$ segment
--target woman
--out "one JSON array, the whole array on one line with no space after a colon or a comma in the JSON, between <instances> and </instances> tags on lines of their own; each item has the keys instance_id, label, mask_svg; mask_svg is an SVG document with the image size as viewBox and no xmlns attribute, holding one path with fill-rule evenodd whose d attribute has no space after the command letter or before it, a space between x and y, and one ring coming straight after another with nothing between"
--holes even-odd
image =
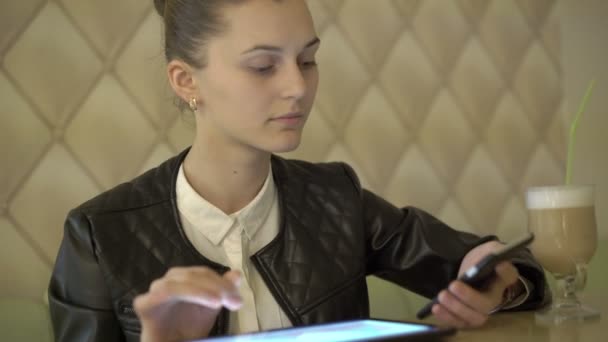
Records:
<instances>
[{"instance_id":1,"label":"woman","mask_svg":"<svg viewBox=\"0 0 608 342\"><path fill-rule=\"evenodd\" d=\"M417 208L398 209L361 187L353 169L342 163L315 164L281 159L273 154L297 148L317 90L318 74L314 56L320 45L305 0L169 0L153 2L164 20L168 79L179 100L194 112L197 132L191 148L143 175L94 198L70 212L50 286L50 304L57 341L179 341L209 336L365 317L369 315L365 275L375 274L428 297L442 291L431 312L442 322L459 327L482 326L490 312L507 304L522 309L538 307L547 300L542 269L523 251L514 265L506 261L496 268L497 275L485 291L477 291L454 279L458 274L501 246L498 242L456 231ZM522 299L513 303L513 295Z\"/></svg>"}]
</instances>

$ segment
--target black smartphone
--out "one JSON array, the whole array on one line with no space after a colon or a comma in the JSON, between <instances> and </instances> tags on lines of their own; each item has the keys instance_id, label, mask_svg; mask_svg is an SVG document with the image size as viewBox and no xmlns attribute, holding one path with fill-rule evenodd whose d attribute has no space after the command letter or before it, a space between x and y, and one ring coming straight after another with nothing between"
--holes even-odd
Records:
<instances>
[{"instance_id":1,"label":"black smartphone","mask_svg":"<svg viewBox=\"0 0 608 342\"><path fill-rule=\"evenodd\" d=\"M530 233L529 234L506 245L500 250L494 253L490 253L479 262L467 270L467 271L458 278L463 282L478 290L482 290L495 275L495 268L498 263L512 258L514 253L520 250L531 243L534 238L534 234ZM418 319L423 319L431 314L432 306L438 302L437 297L436 297L424 306L416 315Z\"/></svg>"}]
</instances>

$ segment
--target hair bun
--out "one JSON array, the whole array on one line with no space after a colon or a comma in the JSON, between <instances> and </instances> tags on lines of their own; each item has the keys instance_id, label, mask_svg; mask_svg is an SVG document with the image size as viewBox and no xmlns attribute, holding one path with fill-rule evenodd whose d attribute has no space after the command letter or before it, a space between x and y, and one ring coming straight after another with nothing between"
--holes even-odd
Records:
<instances>
[{"instance_id":1,"label":"hair bun","mask_svg":"<svg viewBox=\"0 0 608 342\"><path fill-rule=\"evenodd\" d=\"M166 9L166 4L167 0L153 0L155 8L158 14L162 17L164 17L165 7Z\"/></svg>"}]
</instances>

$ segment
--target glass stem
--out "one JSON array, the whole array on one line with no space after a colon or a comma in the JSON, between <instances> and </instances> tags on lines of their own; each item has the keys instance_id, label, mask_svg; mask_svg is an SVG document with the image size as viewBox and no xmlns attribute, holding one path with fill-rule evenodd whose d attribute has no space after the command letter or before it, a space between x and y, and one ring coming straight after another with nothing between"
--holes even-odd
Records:
<instances>
[{"instance_id":1,"label":"glass stem","mask_svg":"<svg viewBox=\"0 0 608 342\"><path fill-rule=\"evenodd\" d=\"M557 308L571 308L580 307L580 302L576 296L575 292L577 287L576 282L576 275L567 275L565 276L556 276L557 288L557 292L554 298L553 306Z\"/></svg>"}]
</instances>

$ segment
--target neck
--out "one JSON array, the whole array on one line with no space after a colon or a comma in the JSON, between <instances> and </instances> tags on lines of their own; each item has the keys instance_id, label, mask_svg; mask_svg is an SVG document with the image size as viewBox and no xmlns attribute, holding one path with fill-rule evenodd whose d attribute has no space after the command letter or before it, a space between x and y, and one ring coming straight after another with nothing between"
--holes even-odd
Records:
<instances>
[{"instance_id":1,"label":"neck","mask_svg":"<svg viewBox=\"0 0 608 342\"><path fill-rule=\"evenodd\" d=\"M270 153L258 151L254 152L250 151L246 152L242 149L228 150L220 150L216 148L204 148L211 145L207 143L199 143L195 141L184 162L184 172L189 183L195 191L209 202L227 214L233 213L241 209L254 199L262 187L268 175L270 164Z\"/></svg>"}]
</instances>

